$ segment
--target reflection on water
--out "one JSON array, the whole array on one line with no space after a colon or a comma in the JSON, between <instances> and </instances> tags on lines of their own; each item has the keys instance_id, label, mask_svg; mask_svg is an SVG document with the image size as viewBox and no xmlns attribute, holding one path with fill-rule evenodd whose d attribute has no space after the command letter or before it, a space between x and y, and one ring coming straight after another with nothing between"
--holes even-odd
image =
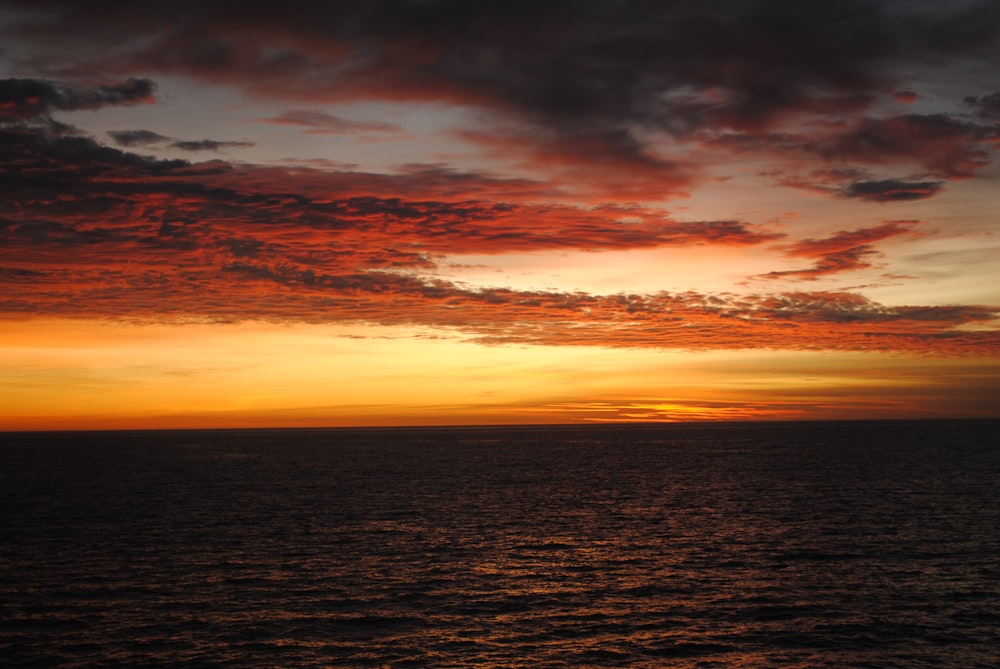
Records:
<instances>
[{"instance_id":1,"label":"reflection on water","mask_svg":"<svg viewBox=\"0 0 1000 669\"><path fill-rule=\"evenodd\" d=\"M3 435L0 494L4 509L0 552L0 657L37 666L149 665L427 667L509 666L836 667L1000 666L1000 452L993 444L997 423L931 422L569 428L483 428L398 430L289 430Z\"/></svg>"}]
</instances>

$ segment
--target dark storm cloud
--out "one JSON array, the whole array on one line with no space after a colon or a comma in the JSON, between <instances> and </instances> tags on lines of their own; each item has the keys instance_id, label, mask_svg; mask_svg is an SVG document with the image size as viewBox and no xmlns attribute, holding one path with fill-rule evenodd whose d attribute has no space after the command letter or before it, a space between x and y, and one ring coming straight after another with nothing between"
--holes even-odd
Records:
<instances>
[{"instance_id":1,"label":"dark storm cloud","mask_svg":"<svg viewBox=\"0 0 1000 669\"><path fill-rule=\"evenodd\" d=\"M606 162L671 177L674 190L682 184L686 171L669 173L672 160L658 155L646 136L656 132L683 139L698 133L767 133L790 118L838 119L865 115L877 99L914 99L901 74L916 67L931 68L973 59L997 65L1000 5L989 0L936 4L862 0L827 3L784 0L715 0L703 2L633 0L527 1L386 0L369 2L178 2L158 8L117 0L84 5L66 0L22 0L21 5L37 11L21 25L21 34L44 47L32 62L60 64L67 54L94 70L124 73L150 72L194 77L206 82L234 84L259 95L311 103L366 99L443 101L477 106L498 123L494 138L512 137L516 148L540 161L583 161L593 167L573 175L596 183L619 168L598 169ZM915 121L898 132L875 119L859 136L817 147L830 156L846 160L872 160L872 152L913 153L905 134L927 132L934 121ZM966 175L985 159L984 155L943 155L934 170L942 174Z\"/></svg>"},{"instance_id":2,"label":"dark storm cloud","mask_svg":"<svg viewBox=\"0 0 1000 669\"><path fill-rule=\"evenodd\" d=\"M156 85L152 80L131 78L122 82L78 85L41 79L0 79L0 120L21 119L48 115L53 111L91 110L113 105L130 105L153 102Z\"/></svg>"}]
</instances>

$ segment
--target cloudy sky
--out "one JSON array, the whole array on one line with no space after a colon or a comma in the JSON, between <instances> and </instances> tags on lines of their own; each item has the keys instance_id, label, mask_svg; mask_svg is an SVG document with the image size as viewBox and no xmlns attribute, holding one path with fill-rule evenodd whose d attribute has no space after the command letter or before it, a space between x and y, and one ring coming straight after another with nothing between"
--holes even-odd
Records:
<instances>
[{"instance_id":1,"label":"cloudy sky","mask_svg":"<svg viewBox=\"0 0 1000 669\"><path fill-rule=\"evenodd\" d=\"M828 3L769 0L504 2L437 0L134 3L121 1L0 1L0 428L321 425L997 416L1000 412L1000 4L993 1L938 2L850 0Z\"/></svg>"}]
</instances>

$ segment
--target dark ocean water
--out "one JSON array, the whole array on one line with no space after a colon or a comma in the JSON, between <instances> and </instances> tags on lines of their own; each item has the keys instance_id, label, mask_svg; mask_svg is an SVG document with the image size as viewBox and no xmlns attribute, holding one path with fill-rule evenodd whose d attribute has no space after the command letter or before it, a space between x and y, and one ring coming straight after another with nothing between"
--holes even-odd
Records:
<instances>
[{"instance_id":1,"label":"dark ocean water","mask_svg":"<svg viewBox=\"0 0 1000 669\"><path fill-rule=\"evenodd\" d=\"M321 667L1000 667L1000 422L888 422L861 423L358 430L287 430L0 434L0 665L41 667Z\"/></svg>"}]
</instances>

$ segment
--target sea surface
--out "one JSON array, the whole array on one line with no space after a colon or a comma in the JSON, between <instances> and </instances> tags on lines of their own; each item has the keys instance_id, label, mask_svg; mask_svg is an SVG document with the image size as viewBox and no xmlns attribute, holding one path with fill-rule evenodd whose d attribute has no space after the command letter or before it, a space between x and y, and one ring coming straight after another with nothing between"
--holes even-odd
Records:
<instances>
[{"instance_id":1,"label":"sea surface","mask_svg":"<svg viewBox=\"0 0 1000 669\"><path fill-rule=\"evenodd\" d=\"M0 665L36 667L720 667L1000 667L1000 422L891 422L347 430L247 430L0 434Z\"/></svg>"}]
</instances>

